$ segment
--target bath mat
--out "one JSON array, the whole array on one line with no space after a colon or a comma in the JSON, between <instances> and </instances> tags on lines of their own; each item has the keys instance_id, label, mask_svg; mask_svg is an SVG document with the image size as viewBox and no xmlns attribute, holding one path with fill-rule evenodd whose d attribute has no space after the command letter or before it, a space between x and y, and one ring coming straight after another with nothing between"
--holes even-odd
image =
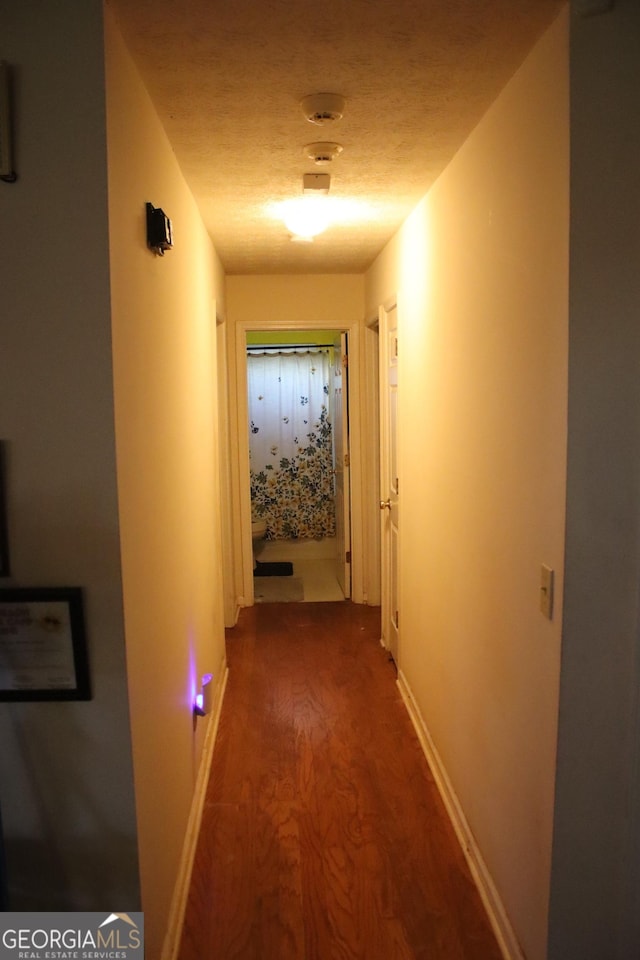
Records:
<instances>
[{"instance_id":1,"label":"bath mat","mask_svg":"<svg viewBox=\"0 0 640 960\"><path fill-rule=\"evenodd\" d=\"M293 564L290 562L264 562L256 561L256 566L254 570L254 577L284 577L293 575Z\"/></svg>"},{"instance_id":2,"label":"bath mat","mask_svg":"<svg viewBox=\"0 0 640 960\"><path fill-rule=\"evenodd\" d=\"M300 578L288 577L254 577L254 598L256 603L283 602L300 602L304 600L303 582Z\"/></svg>"}]
</instances>

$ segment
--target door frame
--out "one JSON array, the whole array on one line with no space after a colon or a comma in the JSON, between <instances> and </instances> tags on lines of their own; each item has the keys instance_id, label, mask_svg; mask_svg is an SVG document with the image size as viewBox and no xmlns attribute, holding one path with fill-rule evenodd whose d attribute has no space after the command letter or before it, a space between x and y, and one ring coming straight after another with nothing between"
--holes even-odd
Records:
<instances>
[{"instance_id":1,"label":"door frame","mask_svg":"<svg viewBox=\"0 0 640 960\"><path fill-rule=\"evenodd\" d=\"M351 599L351 524L350 520L351 498L350 444L349 425L348 366L348 335L341 331L334 341L334 359L329 393L332 405L333 470L335 483L336 555L337 577L345 599ZM340 395L338 404L336 396L336 382L339 378Z\"/></svg>"},{"instance_id":2,"label":"door frame","mask_svg":"<svg viewBox=\"0 0 640 960\"><path fill-rule=\"evenodd\" d=\"M365 585L367 577L364 541L362 492L363 488L363 444L362 413L360 400L362 387L361 325L356 322L347 324L329 320L305 321L271 321L258 319L254 321L238 321L235 326L235 346L232 360L235 372L235 405L237 417L237 443L232 472L234 476L236 489L234 497L238 507L237 521L234 525L234 554L237 559L236 573L238 580L237 608L254 604L253 579L253 559L251 529L250 467L249 454L246 338L248 332L265 331L286 331L333 330L347 332L349 341L350 373L348 381L348 395L350 430L349 440L351 469L350 500L351 528L351 578L352 600L357 603L367 602Z\"/></svg>"},{"instance_id":3,"label":"door frame","mask_svg":"<svg viewBox=\"0 0 640 960\"><path fill-rule=\"evenodd\" d=\"M389 429L390 419L389 371L392 357L389 348L389 317L395 311L396 350L394 355L396 359L396 378L398 373L398 305L396 297L379 306L379 360L380 364L379 383L380 439L380 511L381 595L381 641L384 647L389 650L397 666L399 658L399 626L397 616L400 604L399 597L399 552L395 557L395 567L391 540L392 532L390 528L394 509L396 513L396 525L397 529L398 494L396 489L395 504L391 509L391 515L387 516L382 508L383 502L394 496L389 483L389 472L393 455L392 440ZM395 581L396 587L396 608L394 616L393 601L393 585ZM398 439L396 431L395 444L395 458L398 454Z\"/></svg>"}]
</instances>

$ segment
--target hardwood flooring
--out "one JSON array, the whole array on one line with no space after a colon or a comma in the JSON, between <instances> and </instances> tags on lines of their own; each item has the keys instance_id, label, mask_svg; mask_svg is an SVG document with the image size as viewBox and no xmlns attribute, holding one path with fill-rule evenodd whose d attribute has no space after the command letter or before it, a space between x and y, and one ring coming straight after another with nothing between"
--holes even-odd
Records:
<instances>
[{"instance_id":1,"label":"hardwood flooring","mask_svg":"<svg viewBox=\"0 0 640 960\"><path fill-rule=\"evenodd\" d=\"M345 603L261 604L242 611L238 626L227 633L229 676L212 765L178 960L500 960L501 955L397 687L394 666L379 643L379 609Z\"/></svg>"}]
</instances>

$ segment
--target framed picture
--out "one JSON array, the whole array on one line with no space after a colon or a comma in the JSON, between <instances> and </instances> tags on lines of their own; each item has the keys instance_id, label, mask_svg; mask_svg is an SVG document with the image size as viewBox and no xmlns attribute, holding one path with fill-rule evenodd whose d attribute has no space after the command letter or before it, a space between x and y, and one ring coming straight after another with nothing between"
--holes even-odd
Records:
<instances>
[{"instance_id":1,"label":"framed picture","mask_svg":"<svg viewBox=\"0 0 640 960\"><path fill-rule=\"evenodd\" d=\"M0 440L0 577L6 577L10 575L8 544L8 528L6 506L5 473L5 450L4 445Z\"/></svg>"},{"instance_id":2,"label":"framed picture","mask_svg":"<svg viewBox=\"0 0 640 960\"><path fill-rule=\"evenodd\" d=\"M87 700L91 698L81 588L20 588L0 589L0 701Z\"/></svg>"}]
</instances>

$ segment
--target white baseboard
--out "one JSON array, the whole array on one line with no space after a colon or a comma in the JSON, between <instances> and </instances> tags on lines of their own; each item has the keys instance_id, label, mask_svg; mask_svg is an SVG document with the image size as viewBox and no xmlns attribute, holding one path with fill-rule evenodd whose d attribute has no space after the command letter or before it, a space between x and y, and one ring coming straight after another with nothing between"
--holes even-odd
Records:
<instances>
[{"instance_id":1,"label":"white baseboard","mask_svg":"<svg viewBox=\"0 0 640 960\"><path fill-rule=\"evenodd\" d=\"M516 937L501 899L467 822L462 808L433 742L415 699L403 673L399 669L397 682L404 702L455 831L500 947L504 960L526 960Z\"/></svg>"},{"instance_id":2,"label":"white baseboard","mask_svg":"<svg viewBox=\"0 0 640 960\"><path fill-rule=\"evenodd\" d=\"M169 916L169 920L162 951L162 960L177 960L181 939L187 900L190 887L192 871L212 757L219 725L220 716L228 675L228 670L225 657L218 673L219 680L214 691L213 707L209 719L194 791L188 823Z\"/></svg>"}]
</instances>

